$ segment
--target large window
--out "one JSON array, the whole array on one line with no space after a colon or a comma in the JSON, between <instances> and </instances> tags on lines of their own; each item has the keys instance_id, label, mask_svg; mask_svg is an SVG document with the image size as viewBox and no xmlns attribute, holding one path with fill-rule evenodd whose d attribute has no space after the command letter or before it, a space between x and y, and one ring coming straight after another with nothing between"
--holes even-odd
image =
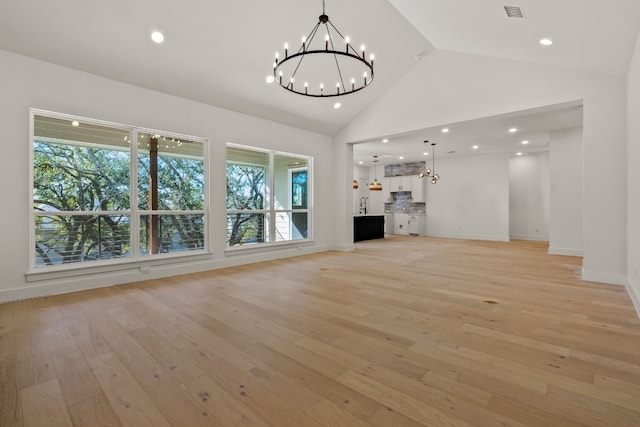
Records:
<instances>
[{"instance_id":1,"label":"large window","mask_svg":"<svg viewBox=\"0 0 640 427\"><path fill-rule=\"evenodd\" d=\"M32 268L48 268L57 269L81 265L132 261L146 259L152 256L168 256L206 250L206 229L207 207L205 198L206 168L206 140L52 113L32 111L33 144L33 238Z\"/></svg>"},{"instance_id":2,"label":"large window","mask_svg":"<svg viewBox=\"0 0 640 427\"><path fill-rule=\"evenodd\" d=\"M252 244L272 243L311 239L311 158L308 157L262 150L229 144L227 148L227 245L231 247Z\"/></svg>"}]
</instances>

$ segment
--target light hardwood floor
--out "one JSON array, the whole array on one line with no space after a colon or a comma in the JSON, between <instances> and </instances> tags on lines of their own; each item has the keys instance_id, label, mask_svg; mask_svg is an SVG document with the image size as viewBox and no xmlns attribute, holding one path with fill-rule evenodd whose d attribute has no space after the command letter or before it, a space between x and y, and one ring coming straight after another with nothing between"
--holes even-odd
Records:
<instances>
[{"instance_id":1,"label":"light hardwood floor","mask_svg":"<svg viewBox=\"0 0 640 427\"><path fill-rule=\"evenodd\" d=\"M640 322L624 287L580 281L581 259L546 255L546 243L517 241L508 243L393 236L389 239L358 243L353 253L331 252L21 302L0 305L0 426L265 426L601 426L605 427L640 426Z\"/></svg>"}]
</instances>

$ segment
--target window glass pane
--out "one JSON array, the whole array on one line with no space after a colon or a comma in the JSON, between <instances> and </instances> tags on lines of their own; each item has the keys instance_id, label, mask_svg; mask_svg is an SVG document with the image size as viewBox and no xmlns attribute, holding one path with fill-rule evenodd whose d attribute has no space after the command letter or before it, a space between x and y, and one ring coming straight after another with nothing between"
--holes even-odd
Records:
<instances>
[{"instance_id":1,"label":"window glass pane","mask_svg":"<svg viewBox=\"0 0 640 427\"><path fill-rule=\"evenodd\" d=\"M292 209L308 209L308 169L301 170L297 169L291 171L291 197Z\"/></svg>"},{"instance_id":2,"label":"window glass pane","mask_svg":"<svg viewBox=\"0 0 640 427\"><path fill-rule=\"evenodd\" d=\"M308 205L307 178L308 162L307 158L292 156L290 155L276 154L274 160L274 209L306 209Z\"/></svg>"},{"instance_id":3,"label":"window glass pane","mask_svg":"<svg viewBox=\"0 0 640 427\"><path fill-rule=\"evenodd\" d=\"M130 247L130 219L128 215L116 216L94 215L47 215L35 217L36 253L36 265L40 266L82 262L127 257L131 256Z\"/></svg>"},{"instance_id":4,"label":"window glass pane","mask_svg":"<svg viewBox=\"0 0 640 427\"><path fill-rule=\"evenodd\" d=\"M227 240L228 246L235 246L247 244L263 243L267 241L265 238L265 230L269 229L268 220L268 215L264 213L229 213L227 216Z\"/></svg>"},{"instance_id":5,"label":"window glass pane","mask_svg":"<svg viewBox=\"0 0 640 427\"><path fill-rule=\"evenodd\" d=\"M145 255L163 253L179 252L204 249L204 215L200 214L163 214L159 215L141 215L140 220L140 254Z\"/></svg>"},{"instance_id":6,"label":"window glass pane","mask_svg":"<svg viewBox=\"0 0 640 427\"><path fill-rule=\"evenodd\" d=\"M292 240L305 239L309 237L308 234L309 227L308 222L308 212L278 212L275 214L276 220L276 241L288 241Z\"/></svg>"},{"instance_id":7,"label":"window glass pane","mask_svg":"<svg viewBox=\"0 0 640 427\"><path fill-rule=\"evenodd\" d=\"M227 151L227 209L236 210L259 210L266 209L268 204L268 198L266 185L268 177L267 173L268 167L268 154L266 153L229 147Z\"/></svg>"},{"instance_id":8,"label":"window glass pane","mask_svg":"<svg viewBox=\"0 0 640 427\"><path fill-rule=\"evenodd\" d=\"M138 205L141 210L204 210L204 184L205 180L204 163L204 143L146 133L138 133ZM157 191L152 183L157 182Z\"/></svg>"},{"instance_id":9,"label":"window glass pane","mask_svg":"<svg viewBox=\"0 0 640 427\"><path fill-rule=\"evenodd\" d=\"M105 211L130 210L130 158L128 140L129 131L102 126L40 116L34 116L34 139L33 143L34 155L34 180L33 199L35 211Z\"/></svg>"}]
</instances>

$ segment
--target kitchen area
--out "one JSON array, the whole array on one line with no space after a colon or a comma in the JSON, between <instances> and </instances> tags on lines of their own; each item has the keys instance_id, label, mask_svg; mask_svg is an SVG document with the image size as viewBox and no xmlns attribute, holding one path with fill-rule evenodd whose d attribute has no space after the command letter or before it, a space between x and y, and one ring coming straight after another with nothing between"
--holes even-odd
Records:
<instances>
[{"instance_id":1,"label":"kitchen area","mask_svg":"<svg viewBox=\"0 0 640 427\"><path fill-rule=\"evenodd\" d=\"M384 175L379 179L375 176L377 172L375 168L355 167L353 184L354 196L354 241L382 238L386 235L398 234L419 236L426 234L426 190L425 179L419 178L419 173L425 169L425 162L410 162L412 163L390 164L384 166ZM371 186L375 181L381 185Z\"/></svg>"}]
</instances>

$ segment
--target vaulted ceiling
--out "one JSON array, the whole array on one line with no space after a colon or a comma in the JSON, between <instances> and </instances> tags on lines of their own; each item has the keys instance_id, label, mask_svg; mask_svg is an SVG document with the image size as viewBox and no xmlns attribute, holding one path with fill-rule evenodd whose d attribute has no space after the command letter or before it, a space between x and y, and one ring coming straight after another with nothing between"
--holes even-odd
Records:
<instances>
[{"instance_id":1,"label":"vaulted ceiling","mask_svg":"<svg viewBox=\"0 0 640 427\"><path fill-rule=\"evenodd\" d=\"M272 71L273 54L287 42L294 44L316 24L323 8L321 0L279 0L246 2L215 0L186 0L167 2L144 0L79 1L75 0L22 0L0 2L0 48L120 81L333 136L393 85L396 80L436 48L625 75L640 27L640 0L519 0L525 18L508 18L503 7L512 3L504 0L326 0L326 11L335 25L357 45L364 43L376 57L375 81L365 90L341 98L341 109L333 109L335 99L308 98L290 93L264 80ZM149 39L153 30L161 30L167 39L157 46ZM543 47L537 43L542 36L554 40L553 46Z\"/></svg>"}]
</instances>

